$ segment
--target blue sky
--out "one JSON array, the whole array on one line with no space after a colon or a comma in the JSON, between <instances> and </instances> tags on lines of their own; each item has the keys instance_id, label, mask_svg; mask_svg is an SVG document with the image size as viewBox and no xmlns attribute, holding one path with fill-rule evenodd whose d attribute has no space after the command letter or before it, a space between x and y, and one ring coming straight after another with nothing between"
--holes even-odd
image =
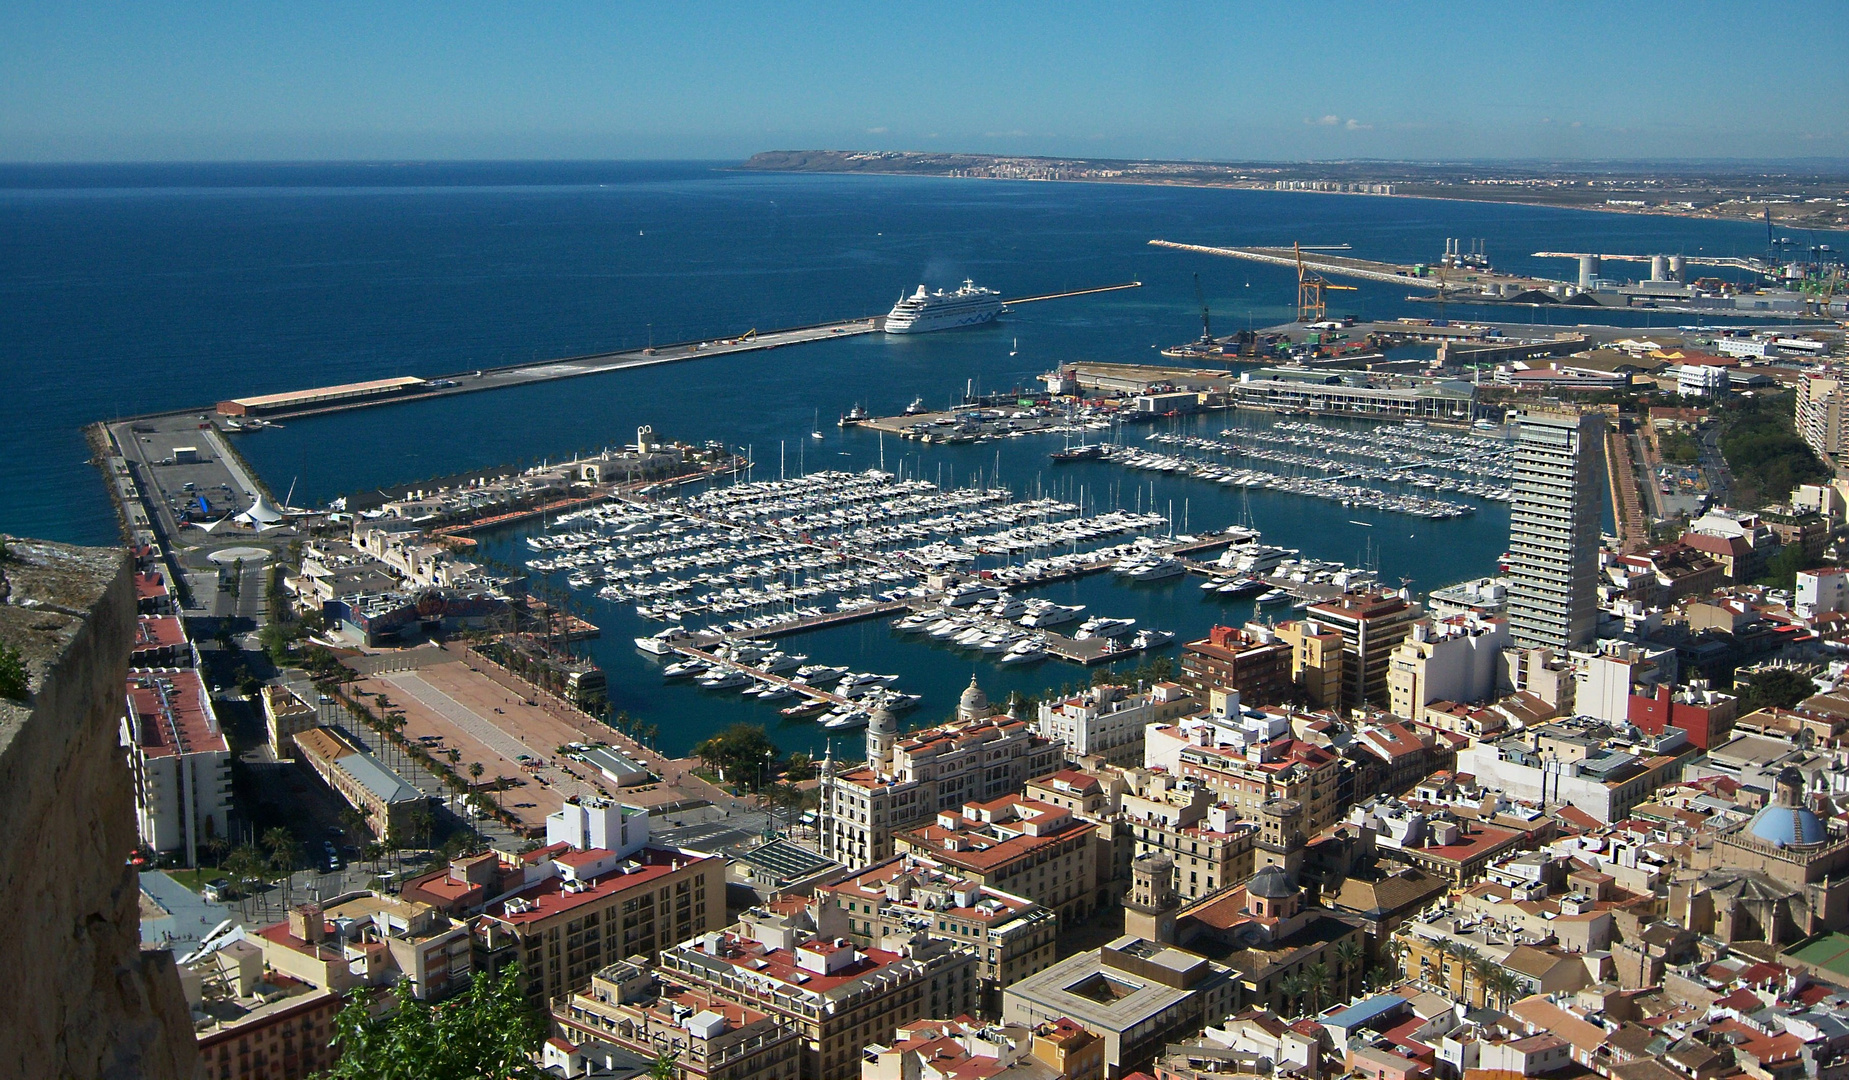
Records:
<instances>
[{"instance_id":1,"label":"blue sky","mask_svg":"<svg viewBox=\"0 0 1849 1080\"><path fill-rule=\"evenodd\" d=\"M1849 29L1832 5L1599 3L1285 4L729 3L43 3L15 0L0 7L0 160L112 160L471 158L732 158L767 148L867 148L1231 159L1382 158L1849 157Z\"/></svg>"}]
</instances>

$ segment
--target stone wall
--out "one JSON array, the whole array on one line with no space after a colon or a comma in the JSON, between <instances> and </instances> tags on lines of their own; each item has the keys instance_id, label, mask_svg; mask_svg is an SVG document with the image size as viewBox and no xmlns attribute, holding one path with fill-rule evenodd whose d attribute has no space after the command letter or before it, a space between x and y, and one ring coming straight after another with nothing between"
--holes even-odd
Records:
<instances>
[{"instance_id":1,"label":"stone wall","mask_svg":"<svg viewBox=\"0 0 1849 1080\"><path fill-rule=\"evenodd\" d=\"M0 972L6 973L4 1021L0 1021L0 1076L189 1080L199 1069L190 1016L170 953L141 951L137 879L125 862L136 844L131 777L117 738L136 603L125 553L12 540L0 569L0 640L21 654L31 675L27 702L0 700L0 907L9 923L0 940Z\"/></svg>"}]
</instances>

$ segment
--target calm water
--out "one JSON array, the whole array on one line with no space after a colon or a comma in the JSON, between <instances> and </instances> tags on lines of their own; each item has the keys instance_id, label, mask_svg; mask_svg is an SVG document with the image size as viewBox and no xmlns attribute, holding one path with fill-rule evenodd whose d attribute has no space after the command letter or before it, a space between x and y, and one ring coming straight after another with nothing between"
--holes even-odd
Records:
<instances>
[{"instance_id":1,"label":"calm water","mask_svg":"<svg viewBox=\"0 0 1849 1080\"><path fill-rule=\"evenodd\" d=\"M78 430L101 417L385 375L419 374L878 313L919 281L948 286L967 276L1016 296L1135 279L1143 290L1028 306L992 327L906 339L866 337L302 421L241 439L242 450L276 488L307 504L355 489L624 442L645 422L667 437L751 446L764 476L775 474L781 440L787 468L871 467L881 456L874 434L836 431L831 419L855 404L895 412L917 395L941 404L972 380L984 389L1018 385L1063 360L1157 360L1152 349L1198 333L1192 274L1199 273L1221 331L1288 318L1294 285L1289 271L1147 247L1154 236L1203 243L1350 243L1361 256L1408 261L1433 258L1447 236L1484 237L1498 266L1565 277L1571 268L1525 256L1544 249L1752 253L1764 241L1755 226L1514 207L1318 195L900 178L746 175L696 163L657 164L6 168L0 171L0 370L10 391L0 453L0 531L85 542L111 542L115 525ZM1506 512L1495 506L1450 524L1365 514L1293 497L1253 495L1249 513L1270 541L1353 562L1373 548L1384 576L1424 589L1490 570L1506 539ZM904 674L903 687L928 696L916 719L941 717L974 669L993 696L1083 680L1080 670L1055 663L1007 672L947 650L895 639L880 621L795 639L815 659ZM1089 501L1130 503L1149 477L1090 463L1051 473L1045 438L944 449L885 441L886 464L955 484L994 474L1024 493L1056 483L1087 486ZM617 705L660 722L670 750L741 714L776 718L770 710L662 684L626 642L646 626L627 613L601 609L609 631L595 651L610 669ZM1093 578L1051 593L1190 636L1246 609L1202 599L1188 581L1129 588ZM1200 530L1238 519L1239 497L1195 480L1156 480L1153 498ZM1341 306L1364 318L1435 313L1388 286L1363 283ZM779 732L789 747L815 740L804 726ZM806 438L816 415L829 435L823 444Z\"/></svg>"}]
</instances>

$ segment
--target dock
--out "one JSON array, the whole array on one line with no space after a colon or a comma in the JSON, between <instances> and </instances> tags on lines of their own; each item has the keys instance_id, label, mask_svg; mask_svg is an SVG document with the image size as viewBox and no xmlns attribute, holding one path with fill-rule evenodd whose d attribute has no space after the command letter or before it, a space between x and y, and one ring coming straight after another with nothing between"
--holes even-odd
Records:
<instances>
[{"instance_id":1,"label":"dock","mask_svg":"<svg viewBox=\"0 0 1849 1080\"><path fill-rule=\"evenodd\" d=\"M1287 246L1220 247L1176 242L1163 239L1151 239L1149 245L1296 269L1300 266L1307 273L1363 280L1440 293L1456 288L1476 293L1486 286L1511 288L1517 292L1533 290L1543 291L1562 282L1460 266L1445 267L1398 264L1297 250Z\"/></svg>"}]
</instances>

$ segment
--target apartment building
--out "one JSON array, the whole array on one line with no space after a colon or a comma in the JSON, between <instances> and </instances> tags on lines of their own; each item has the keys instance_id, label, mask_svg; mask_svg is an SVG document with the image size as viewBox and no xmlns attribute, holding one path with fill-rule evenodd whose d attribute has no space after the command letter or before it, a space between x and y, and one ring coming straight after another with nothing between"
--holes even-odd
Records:
<instances>
[{"instance_id":1,"label":"apartment building","mask_svg":"<svg viewBox=\"0 0 1849 1080\"><path fill-rule=\"evenodd\" d=\"M126 750L134 784L137 827L140 843L157 852L178 852L189 866L195 866L201 846L212 837L228 837L232 755L199 672L191 668L131 669L126 682L126 708L121 727L121 742Z\"/></svg>"},{"instance_id":2,"label":"apartment building","mask_svg":"<svg viewBox=\"0 0 1849 1080\"><path fill-rule=\"evenodd\" d=\"M1133 859L1149 855L1165 855L1173 866L1173 894L1185 900L1196 900L1251 876L1254 865L1254 843L1258 829L1256 823L1240 820L1238 813L1207 786L1161 773L1138 771L1132 775L1136 786L1121 797L1121 812L1129 834L1134 838Z\"/></svg>"},{"instance_id":3,"label":"apartment building","mask_svg":"<svg viewBox=\"0 0 1849 1080\"><path fill-rule=\"evenodd\" d=\"M1240 628L1214 625L1206 638L1183 645L1179 681L1200 703L1210 702L1212 691L1237 691L1241 700L1251 705L1267 705L1293 699L1293 646L1271 627L1255 624Z\"/></svg>"},{"instance_id":4,"label":"apartment building","mask_svg":"<svg viewBox=\"0 0 1849 1080\"><path fill-rule=\"evenodd\" d=\"M1060 920L1055 912L1030 899L984 886L956 869L916 854L903 854L816 888L817 900L836 905L845 913L847 937L863 948L891 948L919 933L974 948L978 959L982 1007L992 1016L998 1009L1000 988L1023 976L1042 970L1053 962Z\"/></svg>"},{"instance_id":5,"label":"apartment building","mask_svg":"<svg viewBox=\"0 0 1849 1080\"><path fill-rule=\"evenodd\" d=\"M1304 703L1315 709L1332 709L1340 707L1344 682L1343 654L1344 638L1339 631L1309 618L1280 624L1275 628L1279 640L1291 648L1291 678Z\"/></svg>"},{"instance_id":6,"label":"apartment building","mask_svg":"<svg viewBox=\"0 0 1849 1080\"><path fill-rule=\"evenodd\" d=\"M1148 723L1165 721L1183 714L1198 704L1181 685L1163 681L1143 692L1134 692L1125 686L1107 685L1092 686L1063 699L1040 703L1034 730L1044 738L1064 743L1067 758L1097 758L1113 765L1139 765L1143 756L1143 732Z\"/></svg>"},{"instance_id":7,"label":"apartment building","mask_svg":"<svg viewBox=\"0 0 1849 1080\"><path fill-rule=\"evenodd\" d=\"M1511 644L1506 621L1469 614L1414 623L1408 636L1390 651L1388 668L1388 711L1406 719L1421 719L1426 705L1432 702L1475 703L1491 700L1497 694L1502 650Z\"/></svg>"},{"instance_id":8,"label":"apartment building","mask_svg":"<svg viewBox=\"0 0 1849 1080\"><path fill-rule=\"evenodd\" d=\"M593 974L610 963L636 955L648 956L672 943L720 928L725 920L724 861L646 847L625 857L605 849L575 850L561 843L540 850L525 866L526 883L505 898L490 901L473 923L477 966L490 974L518 961L527 998L540 1005L587 986Z\"/></svg>"},{"instance_id":9,"label":"apartment building","mask_svg":"<svg viewBox=\"0 0 1849 1080\"><path fill-rule=\"evenodd\" d=\"M581 1045L593 1042L613 1044L649 1060L671 1059L677 1080L800 1080L802 1039L800 1031L770 1013L728 1000L708 990L688 988L661 980L653 970L627 961L618 961L594 973L589 986L552 1005L552 1018L568 1042Z\"/></svg>"},{"instance_id":10,"label":"apartment building","mask_svg":"<svg viewBox=\"0 0 1849 1080\"><path fill-rule=\"evenodd\" d=\"M859 947L845 938L816 937L796 922L766 909L751 909L727 932L710 932L663 950L659 967L664 979L769 1014L802 1033L801 1080L855 1080L859 1075L863 1047L891 1041L898 1026L925 1017L968 1014L977 1009L978 963L971 947L919 935L896 951Z\"/></svg>"},{"instance_id":11,"label":"apartment building","mask_svg":"<svg viewBox=\"0 0 1849 1080\"><path fill-rule=\"evenodd\" d=\"M882 725L879 731L869 723L867 765L838 771L832 759L825 759L819 788L822 855L847 866L865 866L893 854L893 831L928 821L942 810L957 808L967 801L996 799L1018 792L1029 779L1053 772L1062 765L1062 745L1037 733L1024 718L985 715L913 732L901 739Z\"/></svg>"},{"instance_id":12,"label":"apartment building","mask_svg":"<svg viewBox=\"0 0 1849 1080\"><path fill-rule=\"evenodd\" d=\"M1330 749L1300 740L1292 731L1291 714L1276 709L1246 710L1233 700L1226 713L1184 718L1171 725L1153 725L1146 734L1146 765L1206 785L1242 819L1256 820L1263 805L1275 798L1295 799L1306 809L1306 828L1313 832L1332 822L1337 814L1341 758Z\"/></svg>"},{"instance_id":13,"label":"apartment building","mask_svg":"<svg viewBox=\"0 0 1849 1080\"><path fill-rule=\"evenodd\" d=\"M1606 422L1601 414L1578 415L1526 414L1518 424L1514 497L1511 507L1508 617L1513 644L1525 648L1539 646L1562 650L1583 645L1595 638L1597 618L1598 551L1603 504L1602 473Z\"/></svg>"},{"instance_id":14,"label":"apartment building","mask_svg":"<svg viewBox=\"0 0 1849 1080\"><path fill-rule=\"evenodd\" d=\"M1345 593L1328 601L1310 606L1306 611L1312 622L1342 635L1342 673L1338 707L1352 708L1364 705L1387 706L1389 702L1388 681L1389 662L1393 649L1409 636L1423 612L1419 606L1396 593L1382 592Z\"/></svg>"},{"instance_id":15,"label":"apartment building","mask_svg":"<svg viewBox=\"0 0 1849 1080\"><path fill-rule=\"evenodd\" d=\"M1094 911L1095 851L1092 839L1095 827L1062 808L1012 795L993 800L967 803L959 810L940 812L932 822L895 833L895 844L901 852L924 856L989 888L1025 897L1058 912L1062 925L1082 922Z\"/></svg>"}]
</instances>

